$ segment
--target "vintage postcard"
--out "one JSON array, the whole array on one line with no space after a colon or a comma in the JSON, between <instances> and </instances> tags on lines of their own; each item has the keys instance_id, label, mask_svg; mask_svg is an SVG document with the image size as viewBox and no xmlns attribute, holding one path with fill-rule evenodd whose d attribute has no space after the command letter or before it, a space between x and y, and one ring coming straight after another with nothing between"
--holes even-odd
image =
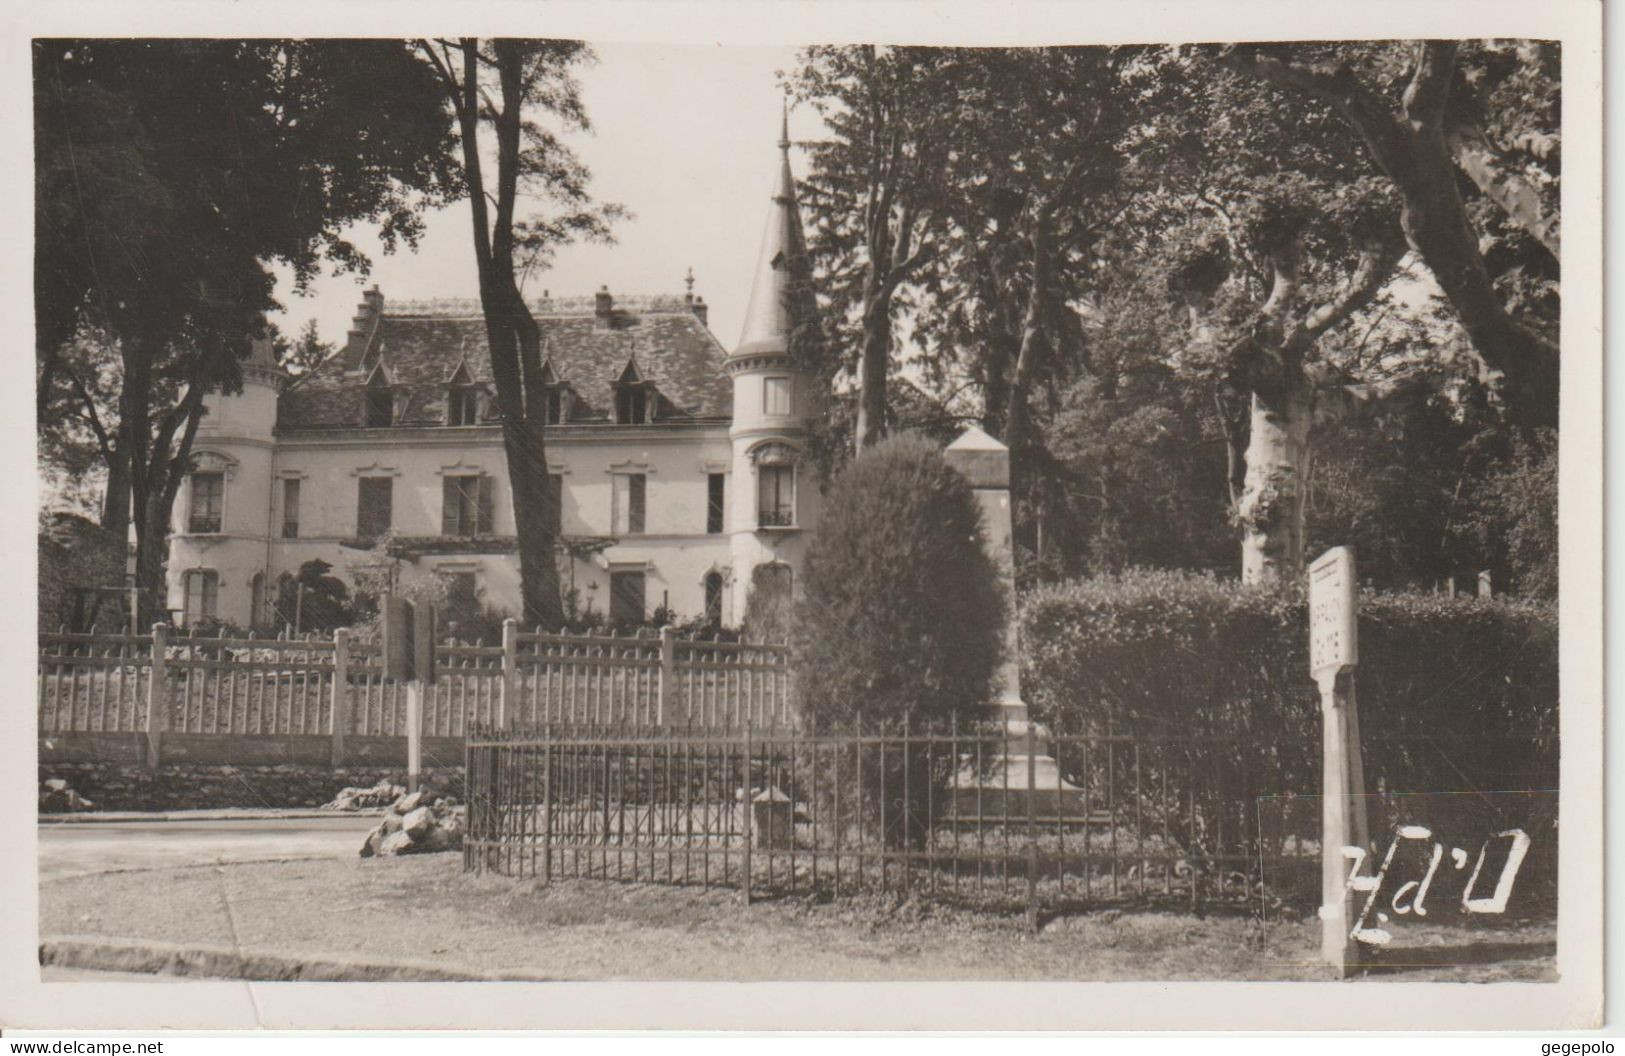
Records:
<instances>
[{"instance_id":1,"label":"vintage postcard","mask_svg":"<svg viewBox=\"0 0 1625 1056\"><path fill-rule=\"evenodd\" d=\"M71 3L7 20L9 329L34 349L31 379L12 357L11 431L13 608L7 620L4 1028L1577 1029L1602 1021L1602 643L1601 14L1595 4L1296 5L881 5L258 5L171 15Z\"/></svg>"}]
</instances>

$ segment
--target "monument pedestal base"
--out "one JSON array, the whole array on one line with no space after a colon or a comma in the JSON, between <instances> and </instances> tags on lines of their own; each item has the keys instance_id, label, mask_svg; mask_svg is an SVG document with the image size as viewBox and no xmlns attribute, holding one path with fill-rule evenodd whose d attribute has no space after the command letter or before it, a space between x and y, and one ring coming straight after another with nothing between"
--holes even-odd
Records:
<instances>
[{"instance_id":1,"label":"monument pedestal base","mask_svg":"<svg viewBox=\"0 0 1625 1056\"><path fill-rule=\"evenodd\" d=\"M1033 817L1055 823L1088 824L1088 805L1084 790L1064 780L1055 758L1047 752L1046 732L1028 719L1026 705L1018 701L1001 705L1002 737L996 757L966 758L955 778L951 799L951 819L957 824L997 825Z\"/></svg>"}]
</instances>

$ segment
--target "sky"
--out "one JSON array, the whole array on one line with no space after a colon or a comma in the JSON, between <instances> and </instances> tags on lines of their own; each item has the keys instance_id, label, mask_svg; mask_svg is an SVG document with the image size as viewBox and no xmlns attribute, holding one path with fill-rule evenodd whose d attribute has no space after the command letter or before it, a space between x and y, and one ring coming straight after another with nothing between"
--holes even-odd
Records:
<instances>
[{"instance_id":1,"label":"sky","mask_svg":"<svg viewBox=\"0 0 1625 1056\"><path fill-rule=\"evenodd\" d=\"M781 100L775 72L793 65L795 48L688 45L614 44L594 46L599 62L579 71L584 103L594 129L568 140L593 173L591 188L597 200L619 202L635 215L617 226L617 245L562 248L549 271L529 276L526 297L588 295L603 285L620 294L682 294L685 272L693 268L696 292L710 304L710 327L727 348L738 338L776 173ZM384 255L373 230L361 224L349 236L373 258L372 274L363 282L352 276L322 276L304 298L293 293L286 269L278 271L277 296L286 309L271 319L291 336L314 317L324 340L341 344L363 289L376 282L388 300L478 296L468 206L462 203L429 214L420 248ZM817 137L822 126L817 114L805 107L790 114L791 139ZM803 173L797 151L791 161Z\"/></svg>"}]
</instances>

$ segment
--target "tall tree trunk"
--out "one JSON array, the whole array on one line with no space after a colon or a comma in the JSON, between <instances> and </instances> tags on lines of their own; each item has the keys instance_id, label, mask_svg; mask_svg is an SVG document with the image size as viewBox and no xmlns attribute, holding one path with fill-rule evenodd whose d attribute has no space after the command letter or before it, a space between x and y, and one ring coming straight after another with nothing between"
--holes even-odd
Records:
<instances>
[{"instance_id":1,"label":"tall tree trunk","mask_svg":"<svg viewBox=\"0 0 1625 1056\"><path fill-rule=\"evenodd\" d=\"M118 534L121 539L127 536L132 516L130 479L128 461L121 451L115 451L105 457L107 464L107 475L99 523L105 529Z\"/></svg>"},{"instance_id":2,"label":"tall tree trunk","mask_svg":"<svg viewBox=\"0 0 1625 1056\"><path fill-rule=\"evenodd\" d=\"M1019 349L1007 396L1004 443L1011 449L1012 494L1018 494L1016 476L1022 453L1028 442L1028 399L1047 337L1044 314L1052 268L1049 206L1045 203L1036 208L1029 240L1032 254L1031 277L1023 316Z\"/></svg>"},{"instance_id":3,"label":"tall tree trunk","mask_svg":"<svg viewBox=\"0 0 1625 1056\"><path fill-rule=\"evenodd\" d=\"M495 41L503 107L495 116L498 170L496 195L488 195L479 151L478 128L480 108L478 42L469 38L461 43L464 65L463 91L457 106L471 206L483 314L502 427L518 549L522 619L548 630L557 630L564 622L551 509L553 501L546 458L544 428L546 402L540 379L540 331L516 284L514 264L514 215L519 177L522 123L524 55L513 42ZM488 204L494 196L494 216Z\"/></svg>"},{"instance_id":4,"label":"tall tree trunk","mask_svg":"<svg viewBox=\"0 0 1625 1056\"><path fill-rule=\"evenodd\" d=\"M866 279L862 323L862 340L859 365L859 397L854 441L855 451L860 452L878 443L886 434L886 391L891 340L890 295L873 275L873 268L871 264L871 278Z\"/></svg>"},{"instance_id":5,"label":"tall tree trunk","mask_svg":"<svg viewBox=\"0 0 1625 1056\"><path fill-rule=\"evenodd\" d=\"M540 371L540 330L516 286L510 285L509 290L524 398L515 415L504 414L503 435L513 501L521 576L521 596L526 620L553 631L563 626L564 616L557 561L558 543L553 529L558 519L551 513L559 498L552 487L548 469L545 444L546 397Z\"/></svg>"}]
</instances>

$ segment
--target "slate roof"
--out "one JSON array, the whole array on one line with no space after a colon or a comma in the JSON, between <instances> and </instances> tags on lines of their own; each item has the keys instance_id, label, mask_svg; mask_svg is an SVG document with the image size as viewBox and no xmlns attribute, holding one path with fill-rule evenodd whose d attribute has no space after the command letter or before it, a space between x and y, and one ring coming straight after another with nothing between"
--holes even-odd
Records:
<instances>
[{"instance_id":1,"label":"slate roof","mask_svg":"<svg viewBox=\"0 0 1625 1056\"><path fill-rule=\"evenodd\" d=\"M571 310L540 310L535 314L543 335L543 352L555 375L576 394L567 424L613 423L614 385L633 360L639 375L659 392L655 421L731 420L732 385L723 368L726 352L693 310L678 298L645 298L630 308L617 306L604 327L589 305ZM443 426L448 385L461 364L487 393L492 392L492 375L483 319L473 307L453 303L391 307L375 294L383 312L376 325L353 334L350 345L284 391L279 402L279 429L361 428L367 380L380 362L391 382L406 399L396 402L396 426ZM496 421L490 400L482 401L481 423Z\"/></svg>"}]
</instances>

